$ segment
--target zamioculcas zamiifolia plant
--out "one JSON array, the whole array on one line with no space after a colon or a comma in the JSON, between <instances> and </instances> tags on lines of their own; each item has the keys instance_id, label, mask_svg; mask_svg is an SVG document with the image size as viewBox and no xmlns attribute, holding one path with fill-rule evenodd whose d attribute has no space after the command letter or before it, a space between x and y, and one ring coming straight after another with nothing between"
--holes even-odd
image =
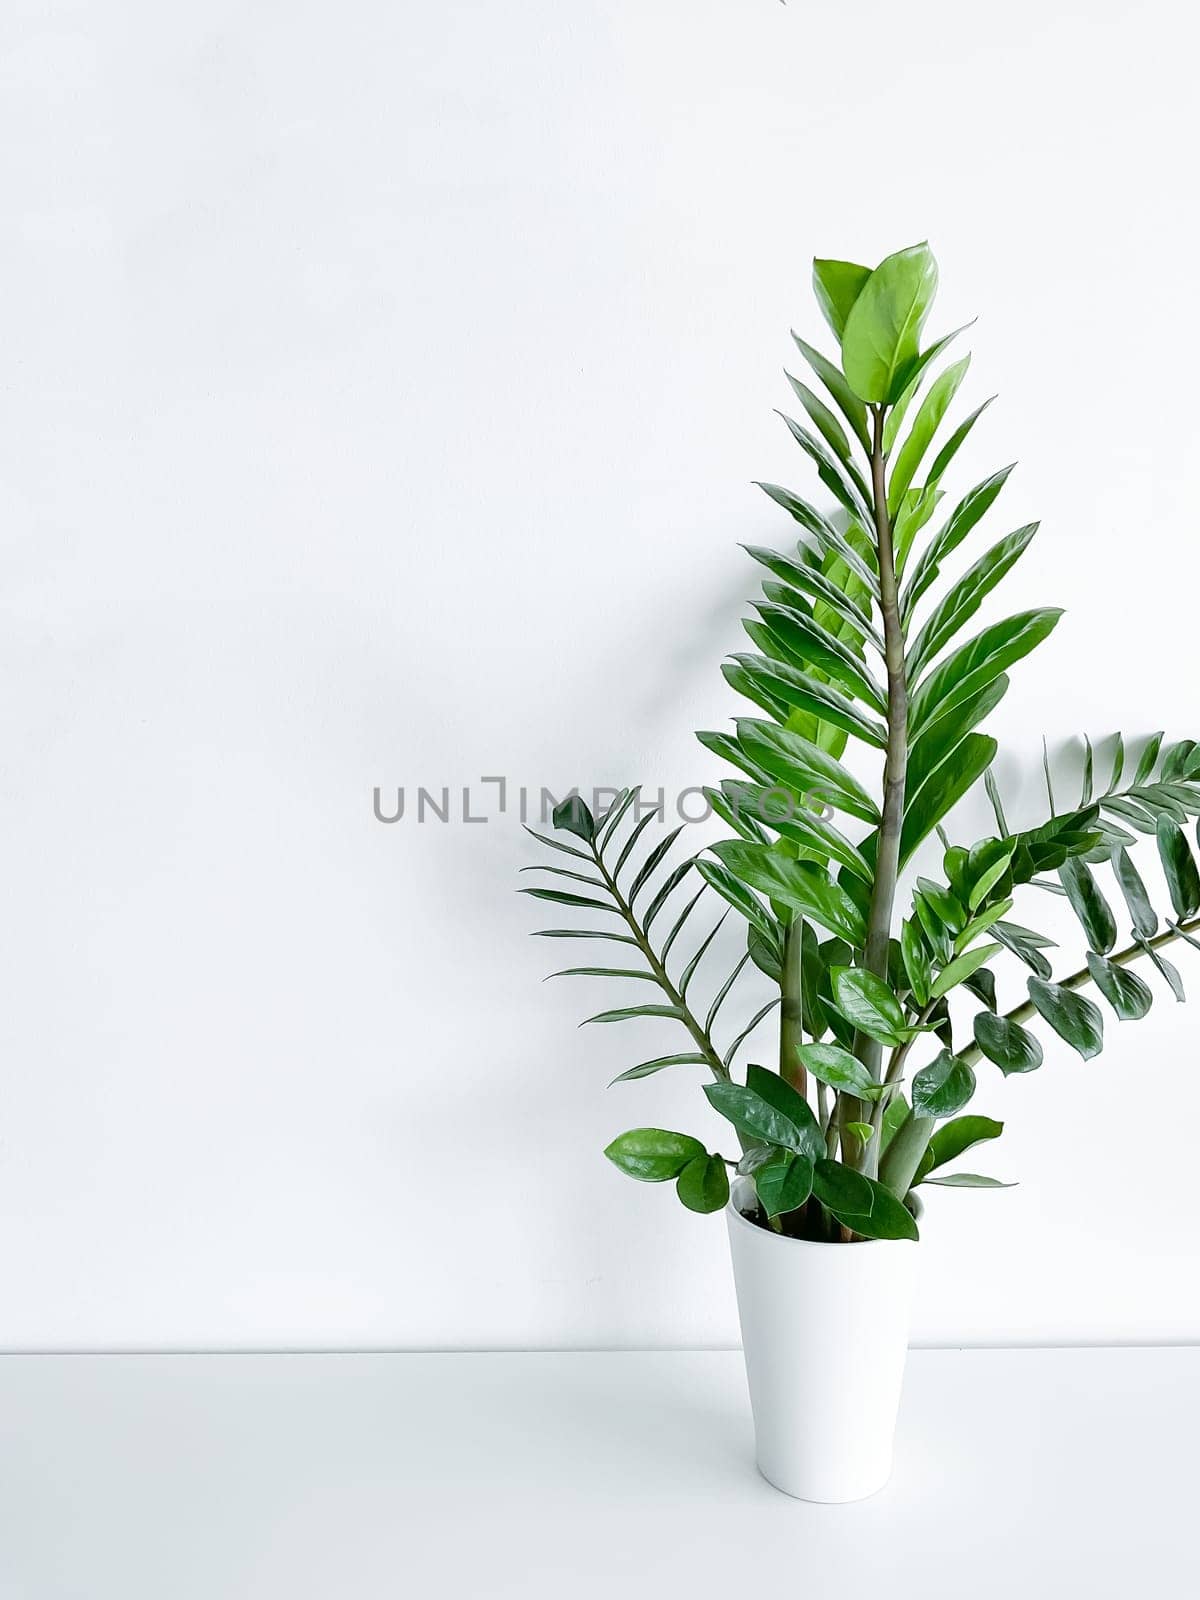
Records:
<instances>
[{"instance_id":1,"label":"zamioculcas zamiifolia plant","mask_svg":"<svg viewBox=\"0 0 1200 1600\"><path fill-rule=\"evenodd\" d=\"M1033 542L1036 523L982 541L980 527L1010 476L1006 466L951 500L943 485L985 407L948 420L970 357L941 363L956 334L920 343L938 279L932 252L922 243L891 255L875 268L817 259L812 282L841 361L795 338L810 379L789 378L803 420L783 419L818 476L827 510L774 483L760 486L800 527L791 550L750 549L768 575L746 629L752 648L725 663L725 678L750 706L730 732L701 732L700 741L735 770L707 796L734 836L673 861L680 827L639 850L655 812L627 790L597 819L577 795L554 811L555 885L525 892L586 914L588 926L545 930L544 937L594 939L623 947L612 965L567 968L568 974L637 980L657 992L652 1000L599 1012L594 1023L668 1017L680 1025L679 1051L629 1066L617 1082L676 1068L706 1074L706 1097L737 1134L735 1149L716 1152L688 1133L641 1127L615 1137L605 1154L627 1175L654 1183L673 1180L683 1205L707 1213L727 1204L732 1170L753 1182L752 1220L781 1234L833 1242L916 1237L921 1186L989 1187L997 1180L955 1168L960 1155L1002 1133L1000 1122L968 1111L981 1064L1011 1075L1039 1068L1046 1027L1089 1059L1102 1049L1106 1017L1140 1019L1151 1007L1155 976L1182 999L1182 981L1163 949L1200 931L1200 877L1187 832L1200 809L1200 746L1153 737L1129 755L1119 736L1100 762L1087 740L1082 792L1056 803L1047 770L1047 813L1036 827L1010 832L992 769L997 744L981 727L1009 688L1008 673L1055 629L1058 609L1025 610L966 635L982 604ZM745 923L745 955L697 1001L703 965L720 925L702 914L713 901ZM1059 962L1035 924L1039 890L1065 895L1082 928L1081 949ZM978 842L952 842L942 823L977 782L987 785L997 831ZM770 1005L720 1031L748 961L778 986ZM778 1064L739 1066L741 1043L778 1006ZM1171 903L1156 910L1134 859L1141 835L1161 861ZM936 832L942 861L899 896L909 862ZM1027 969L1020 1002L999 1004L997 980L1008 962ZM950 560L971 539L982 552L950 577Z\"/></svg>"}]
</instances>

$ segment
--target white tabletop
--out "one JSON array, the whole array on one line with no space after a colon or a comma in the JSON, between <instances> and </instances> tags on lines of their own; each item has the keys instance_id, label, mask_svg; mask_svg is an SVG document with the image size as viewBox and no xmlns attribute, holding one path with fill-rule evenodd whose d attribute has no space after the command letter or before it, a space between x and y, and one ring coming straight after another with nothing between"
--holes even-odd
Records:
<instances>
[{"instance_id":1,"label":"white tabletop","mask_svg":"<svg viewBox=\"0 0 1200 1600\"><path fill-rule=\"evenodd\" d=\"M728 1593L931 1600L1191 1592L1199 1478L1193 1448L1200 1430L1200 1349L916 1351L910 1359L895 1475L889 1488L869 1502L830 1509L787 1500L758 1477L738 1352L257 1356L15 1356L0 1358L0 1597L9 1600L365 1600L383 1597L686 1597Z\"/></svg>"}]
</instances>

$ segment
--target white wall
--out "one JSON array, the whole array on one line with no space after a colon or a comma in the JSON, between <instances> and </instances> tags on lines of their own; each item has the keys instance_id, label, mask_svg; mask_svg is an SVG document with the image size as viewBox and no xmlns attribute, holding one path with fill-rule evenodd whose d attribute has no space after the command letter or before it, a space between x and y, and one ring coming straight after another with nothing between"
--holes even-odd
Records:
<instances>
[{"instance_id":1,"label":"white wall","mask_svg":"<svg viewBox=\"0 0 1200 1600\"><path fill-rule=\"evenodd\" d=\"M614 1131L642 1122L716 1131L688 1070L605 1091L606 1080L662 1037L574 1026L610 995L539 981L565 947L528 939L536 908L513 892L529 851L512 817L475 827L376 823L372 786L622 781L677 787L714 774L690 735L734 709L717 671L756 579L735 542L789 536L751 478L805 479L777 420L791 323L819 333L805 265L814 251L870 259L927 234L944 270L938 330L979 312L969 398L1002 393L959 478L1022 458L994 529L1044 517L1036 558L1006 585L1005 604L1065 602L1070 614L996 716L1010 776L1077 729L1200 732L1194 661L1196 565L1195 77L1182 3L777 5L771 0L460 0L453 4L11 1L0 16L0 274L4 887L0 925L0 1338L7 1347L708 1344L736 1338L722 1227L618 1176L599 1155ZM934 1197L917 1337L938 1342L1200 1338L1195 1163L1200 1017L1163 999L1088 1066L1057 1046L1033 1079L985 1078L978 1107L1013 1119L986 1167L1022 1182L1006 1194ZM1200 999L1200 957L1180 958Z\"/></svg>"}]
</instances>

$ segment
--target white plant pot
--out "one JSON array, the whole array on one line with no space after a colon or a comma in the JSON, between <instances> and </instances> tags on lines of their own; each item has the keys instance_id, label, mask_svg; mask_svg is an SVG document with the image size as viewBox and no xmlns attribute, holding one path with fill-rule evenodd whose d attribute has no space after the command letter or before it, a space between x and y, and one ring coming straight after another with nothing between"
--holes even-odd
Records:
<instances>
[{"instance_id":1,"label":"white plant pot","mask_svg":"<svg viewBox=\"0 0 1200 1600\"><path fill-rule=\"evenodd\" d=\"M776 1488L796 1498L827 1503L859 1500L880 1491L890 1477L896 1422L904 1372L918 1249L914 1241L865 1241L852 1244L817 1243L783 1237L748 1220L738 1205L754 1209L753 1185L737 1181L727 1216L759 1470Z\"/></svg>"}]
</instances>

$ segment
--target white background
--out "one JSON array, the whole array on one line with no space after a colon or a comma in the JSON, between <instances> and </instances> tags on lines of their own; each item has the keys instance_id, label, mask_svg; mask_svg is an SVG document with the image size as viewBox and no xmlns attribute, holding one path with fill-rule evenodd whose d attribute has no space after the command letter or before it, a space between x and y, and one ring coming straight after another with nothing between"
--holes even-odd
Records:
<instances>
[{"instance_id":1,"label":"white background","mask_svg":"<svg viewBox=\"0 0 1200 1600\"><path fill-rule=\"evenodd\" d=\"M869 260L928 235L943 267L934 332L981 312L964 399L1002 393L964 458L958 488L1020 456L992 532L1041 516L1044 529L1003 603L1065 603L1070 613L993 718L1014 813L1033 820L1041 735L1200 733L1195 674L1195 144L1191 11L1178 3L777 5L771 0L458 0L458 4L8 3L0 20L0 413L3 888L0 916L0 1339L7 1348L725 1344L737 1337L722 1225L618 1176L599 1151L621 1127L657 1122L719 1137L689 1069L605 1091L613 1073L671 1043L653 1024L575 1032L578 1018L619 996L543 974L585 948L528 939L537 908L513 892L530 850L511 815L479 826L375 822L372 787L467 785L492 772L533 788L638 778L673 790L717 775L690 735L735 709L717 669L756 581L738 540L786 542L790 529L749 480L809 481L772 408L785 403L789 326L822 333L806 280L813 252ZM1001 1194L940 1194L931 1203L916 1338L947 1343L1200 1338L1196 1218L1197 1018L1159 990L1157 1009L1087 1066L1058 1044L1033 1078L983 1076L977 1106L1012 1122L978 1164L1022 1184ZM1200 996L1200 956L1179 959ZM958 833L987 827L968 805Z\"/></svg>"}]
</instances>

